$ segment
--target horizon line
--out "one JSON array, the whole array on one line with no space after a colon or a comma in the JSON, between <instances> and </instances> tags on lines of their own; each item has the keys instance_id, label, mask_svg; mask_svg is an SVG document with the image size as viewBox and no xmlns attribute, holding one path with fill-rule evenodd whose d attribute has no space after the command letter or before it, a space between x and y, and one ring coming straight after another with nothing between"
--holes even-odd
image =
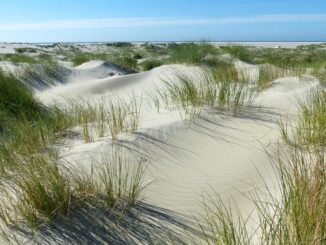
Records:
<instances>
[{"instance_id":1,"label":"horizon line","mask_svg":"<svg viewBox=\"0 0 326 245\"><path fill-rule=\"evenodd\" d=\"M60 41L38 42L32 42L10 41L1 41L0 39L0 43L5 44L62 44L60 43L67 44L85 44L89 43L96 44L117 43L203 43L234 43L239 42L244 43L248 42L249 43L272 43L276 42L281 43L326 43L326 40L310 40L306 41L298 40L292 41L294 40L266 40L262 41L250 40L212 40L208 41L204 40L203 41L183 40L178 40L160 41L156 40L134 41L123 41L125 40L117 41Z\"/></svg>"}]
</instances>

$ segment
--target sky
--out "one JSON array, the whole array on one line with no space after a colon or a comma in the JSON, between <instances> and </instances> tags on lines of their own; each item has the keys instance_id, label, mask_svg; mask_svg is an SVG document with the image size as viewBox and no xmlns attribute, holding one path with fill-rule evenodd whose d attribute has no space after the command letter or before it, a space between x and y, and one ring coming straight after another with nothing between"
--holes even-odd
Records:
<instances>
[{"instance_id":1,"label":"sky","mask_svg":"<svg viewBox=\"0 0 326 245\"><path fill-rule=\"evenodd\" d=\"M202 40L209 41L326 41L326 0L210 0L96 0L5 0L1 2L0 15L0 42L99 42L122 41L198 41Z\"/></svg>"}]
</instances>

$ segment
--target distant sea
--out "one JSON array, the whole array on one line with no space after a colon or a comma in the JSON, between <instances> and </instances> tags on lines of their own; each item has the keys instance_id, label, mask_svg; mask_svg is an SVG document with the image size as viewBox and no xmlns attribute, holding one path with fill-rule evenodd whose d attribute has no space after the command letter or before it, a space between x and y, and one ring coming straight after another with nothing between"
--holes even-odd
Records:
<instances>
[{"instance_id":1,"label":"distant sea","mask_svg":"<svg viewBox=\"0 0 326 245\"><path fill-rule=\"evenodd\" d=\"M320 44L324 42L227 42L229 43L223 42L212 42L218 45L233 44L238 44L248 46L264 47L273 48L278 47L291 48L295 48L298 46L303 45Z\"/></svg>"},{"instance_id":2,"label":"distant sea","mask_svg":"<svg viewBox=\"0 0 326 245\"><path fill-rule=\"evenodd\" d=\"M326 42L319 42L311 41L313 42L301 41L259 41L261 42L253 41L211 41L209 42L218 45L230 45L235 44L248 46L265 47L276 48L274 47L295 48L301 45L306 45L317 44L326 43ZM104 42L49 42L43 43L39 42L33 43L25 43L13 42L16 44L27 44L46 45L59 43L68 44L96 44L115 43L120 41L106 41L108 42L102 41ZM176 43L195 42L196 44L196 41L122 41L120 42L139 43L137 44L146 43Z\"/></svg>"}]
</instances>

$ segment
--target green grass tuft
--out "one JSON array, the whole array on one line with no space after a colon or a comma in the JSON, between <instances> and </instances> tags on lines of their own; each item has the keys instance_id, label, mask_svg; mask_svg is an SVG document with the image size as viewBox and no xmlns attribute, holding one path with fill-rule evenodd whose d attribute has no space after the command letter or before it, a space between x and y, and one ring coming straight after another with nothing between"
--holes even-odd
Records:
<instances>
[{"instance_id":1,"label":"green grass tuft","mask_svg":"<svg viewBox=\"0 0 326 245\"><path fill-rule=\"evenodd\" d=\"M38 62L39 61L35 58L31 56L22 54L6 54L2 56L2 60L5 60L10 61L17 64L22 63L33 64L37 64Z\"/></svg>"},{"instance_id":2,"label":"green grass tuft","mask_svg":"<svg viewBox=\"0 0 326 245\"><path fill-rule=\"evenodd\" d=\"M209 199L210 203L205 202L206 212L203 221L198 222L203 232L203 239L209 244L314 244L320 245L325 243L326 231L326 173L325 150L326 143L325 120L325 91L314 91L306 102L301 102L298 123L290 132L281 124L281 131L287 145L290 141L288 147L281 145L276 153L270 153L271 161L277 174L277 196L274 189L269 189L265 183L266 190L257 190L249 197L255 207L258 217L258 223L252 234L246 225L250 216L245 218L238 212L218 199ZM293 134L292 139L290 139L289 133Z\"/></svg>"},{"instance_id":3,"label":"green grass tuft","mask_svg":"<svg viewBox=\"0 0 326 245\"><path fill-rule=\"evenodd\" d=\"M209 43L202 42L200 43L190 43L176 44L172 44L168 47L171 49L170 60L174 63L196 64L205 64L205 63L209 65L212 64L212 61L209 59L205 59L210 55L220 54L219 53L218 49L213 45ZM215 63L213 62L213 66Z\"/></svg>"},{"instance_id":4,"label":"green grass tuft","mask_svg":"<svg viewBox=\"0 0 326 245\"><path fill-rule=\"evenodd\" d=\"M164 62L160 60L152 59L151 60L147 60L140 63L140 67L141 65L144 71L148 71L160 66L164 64Z\"/></svg>"},{"instance_id":5,"label":"green grass tuft","mask_svg":"<svg viewBox=\"0 0 326 245\"><path fill-rule=\"evenodd\" d=\"M11 74L7 74L0 70L0 131L5 134L5 131L10 129L10 124L11 119L16 119L21 120L25 119L31 121L35 121L40 117L45 116L45 108L36 100L34 98L31 91L19 80Z\"/></svg>"},{"instance_id":6,"label":"green grass tuft","mask_svg":"<svg viewBox=\"0 0 326 245\"><path fill-rule=\"evenodd\" d=\"M200 77L196 77L182 73L176 74L175 79L171 80L165 81L166 87L166 91L160 92L159 95L166 107L173 105L182 113L182 111L189 115L192 120L199 115L202 108L207 106L214 109L217 111L230 111L236 116L240 110L246 106L250 105L255 95L254 90L249 87L248 84L238 79L235 71L233 68L229 68L224 74L220 69L203 71L203 73ZM152 99L156 105L156 107L159 107L156 96L151 96Z\"/></svg>"}]
</instances>

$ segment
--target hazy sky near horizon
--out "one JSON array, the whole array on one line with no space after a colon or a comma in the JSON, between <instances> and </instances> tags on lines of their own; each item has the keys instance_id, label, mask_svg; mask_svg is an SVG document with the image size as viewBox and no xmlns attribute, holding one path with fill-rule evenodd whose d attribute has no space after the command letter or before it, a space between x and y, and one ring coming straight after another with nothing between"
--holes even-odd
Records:
<instances>
[{"instance_id":1,"label":"hazy sky near horizon","mask_svg":"<svg viewBox=\"0 0 326 245\"><path fill-rule=\"evenodd\" d=\"M148 0L118 0L114 1L106 0L11 0L1 2L0 15L0 42L57 42L62 41L66 42L137 41L196 41L200 40L223 41L326 41L326 0L320 0L187 0L164 0L160 1Z\"/></svg>"}]
</instances>

